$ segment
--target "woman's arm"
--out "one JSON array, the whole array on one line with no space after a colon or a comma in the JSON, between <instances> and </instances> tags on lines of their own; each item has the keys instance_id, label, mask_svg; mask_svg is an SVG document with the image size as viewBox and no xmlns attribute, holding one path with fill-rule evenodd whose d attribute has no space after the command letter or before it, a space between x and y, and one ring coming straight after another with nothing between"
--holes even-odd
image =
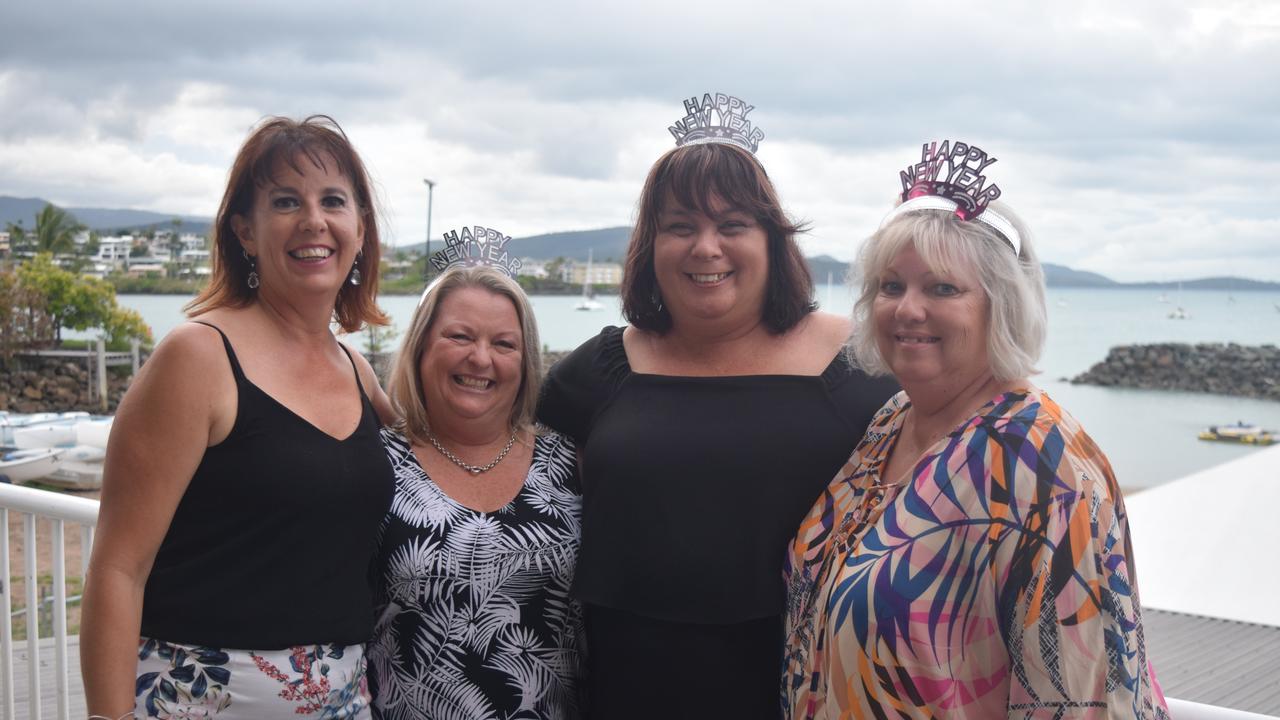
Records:
<instances>
[{"instance_id":1,"label":"woman's arm","mask_svg":"<svg viewBox=\"0 0 1280 720\"><path fill-rule=\"evenodd\" d=\"M157 348L134 381L117 410L108 445L97 531L84 593L81 644L81 661L88 711L115 718L134 707L137 655L144 587L153 562L177 506L207 447L225 438L235 418L235 384L219 337L213 329L193 324L176 327Z\"/></svg>"},{"instance_id":2,"label":"woman's arm","mask_svg":"<svg viewBox=\"0 0 1280 720\"><path fill-rule=\"evenodd\" d=\"M1009 654L1010 678L1008 717L1077 716L1148 718L1166 717L1162 699L1153 686L1143 641L1139 600L1134 578L1127 520L1117 486L1106 459L1087 437L1056 424L1042 433L1038 422L1027 437L1039 446L1035 468L1020 460L1009 487L1013 511L1007 517L1020 519L999 544L995 566L1002 627Z\"/></svg>"}]
</instances>

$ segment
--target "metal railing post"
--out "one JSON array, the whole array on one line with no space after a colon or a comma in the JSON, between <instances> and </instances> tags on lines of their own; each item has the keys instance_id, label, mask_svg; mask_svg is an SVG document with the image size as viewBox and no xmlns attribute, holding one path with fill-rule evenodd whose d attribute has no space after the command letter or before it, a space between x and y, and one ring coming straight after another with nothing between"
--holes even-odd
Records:
<instances>
[{"instance_id":1,"label":"metal railing post","mask_svg":"<svg viewBox=\"0 0 1280 720\"><path fill-rule=\"evenodd\" d=\"M38 592L36 514L27 512L24 517L24 566L26 605L25 612L28 655L28 717L32 720L41 720L41 702L39 660L39 601Z\"/></svg>"},{"instance_id":2,"label":"metal railing post","mask_svg":"<svg viewBox=\"0 0 1280 720\"><path fill-rule=\"evenodd\" d=\"M60 518L51 520L52 543L53 605L51 611L54 637L56 702L57 706L57 715L60 720L70 720L67 639L67 604L64 531L66 522Z\"/></svg>"},{"instance_id":3,"label":"metal railing post","mask_svg":"<svg viewBox=\"0 0 1280 720\"><path fill-rule=\"evenodd\" d=\"M10 652L13 645L12 622L12 598L10 582L11 577L9 535L9 514L8 509L0 506L0 608L3 612L0 618L0 682L0 711L0 716L7 718L16 718L13 660Z\"/></svg>"}]
</instances>

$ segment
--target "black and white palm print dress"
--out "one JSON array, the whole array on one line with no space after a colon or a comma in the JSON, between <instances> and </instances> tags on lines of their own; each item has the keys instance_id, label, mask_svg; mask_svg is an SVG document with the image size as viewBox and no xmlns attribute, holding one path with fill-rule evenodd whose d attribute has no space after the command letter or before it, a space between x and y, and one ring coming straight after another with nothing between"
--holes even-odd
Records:
<instances>
[{"instance_id":1,"label":"black and white palm print dress","mask_svg":"<svg viewBox=\"0 0 1280 720\"><path fill-rule=\"evenodd\" d=\"M405 437L385 428L381 435L395 473L395 496L382 529L375 570L378 623L367 653L375 717L390 720L559 720L579 717L577 678L581 669L582 616L580 607L568 597L580 540L581 496L577 488L576 454L571 439L545 429L536 438L531 466L522 488L512 502L492 513L467 508L447 496L422 469Z\"/></svg>"}]
</instances>

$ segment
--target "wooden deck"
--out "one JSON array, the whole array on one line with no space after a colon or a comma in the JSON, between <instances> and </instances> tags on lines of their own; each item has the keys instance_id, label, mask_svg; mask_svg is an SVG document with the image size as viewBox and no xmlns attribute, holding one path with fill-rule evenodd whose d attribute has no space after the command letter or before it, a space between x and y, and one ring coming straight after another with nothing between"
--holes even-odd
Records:
<instances>
[{"instance_id":1,"label":"wooden deck","mask_svg":"<svg viewBox=\"0 0 1280 720\"><path fill-rule=\"evenodd\" d=\"M56 695L54 643L52 639L42 639L39 644L40 690L40 717L44 720L59 718ZM29 720L34 717L29 701L28 653L25 641L15 642L12 661L14 674L15 716L13 720ZM79 647L79 636L70 636L68 640L68 681L70 690L69 718L85 718L87 713L80 670Z\"/></svg>"}]
</instances>

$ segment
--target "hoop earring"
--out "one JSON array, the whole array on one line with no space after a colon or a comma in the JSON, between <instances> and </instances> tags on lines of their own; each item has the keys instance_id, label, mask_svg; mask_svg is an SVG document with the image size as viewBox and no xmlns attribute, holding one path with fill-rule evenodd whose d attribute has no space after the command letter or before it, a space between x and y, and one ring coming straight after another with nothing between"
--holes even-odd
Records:
<instances>
[{"instance_id":1,"label":"hoop earring","mask_svg":"<svg viewBox=\"0 0 1280 720\"><path fill-rule=\"evenodd\" d=\"M248 255L247 251L242 248L242 254L251 267L247 277L246 283L249 289L256 290L260 285L260 278L256 270L256 260L254 256Z\"/></svg>"}]
</instances>

